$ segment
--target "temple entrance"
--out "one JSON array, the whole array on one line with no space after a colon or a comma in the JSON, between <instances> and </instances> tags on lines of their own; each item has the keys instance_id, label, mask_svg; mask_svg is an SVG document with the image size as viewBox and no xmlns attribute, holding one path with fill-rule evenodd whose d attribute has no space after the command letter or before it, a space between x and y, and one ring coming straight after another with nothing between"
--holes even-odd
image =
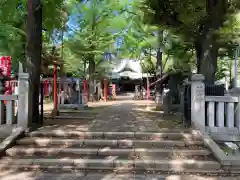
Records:
<instances>
[{"instance_id":1,"label":"temple entrance","mask_svg":"<svg viewBox=\"0 0 240 180\"><path fill-rule=\"evenodd\" d=\"M136 85L140 85L141 83L141 79L137 79L133 80L128 77L123 77L119 79L119 91L125 93L129 92L133 92L135 91L135 87Z\"/></svg>"},{"instance_id":2,"label":"temple entrance","mask_svg":"<svg viewBox=\"0 0 240 180\"><path fill-rule=\"evenodd\" d=\"M118 93L134 93L135 91L135 87L138 86L145 87L146 89L146 84L143 83L143 79L148 75L143 73L142 74L142 70L140 62L136 60L126 59L122 59L119 64L117 64L115 68L112 72L111 77L111 81L116 84L116 88Z\"/></svg>"}]
</instances>

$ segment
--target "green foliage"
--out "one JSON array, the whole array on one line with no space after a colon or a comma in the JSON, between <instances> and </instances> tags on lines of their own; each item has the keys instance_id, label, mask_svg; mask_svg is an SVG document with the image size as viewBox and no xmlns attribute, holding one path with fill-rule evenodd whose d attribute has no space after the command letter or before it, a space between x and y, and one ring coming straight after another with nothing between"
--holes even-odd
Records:
<instances>
[{"instance_id":1,"label":"green foliage","mask_svg":"<svg viewBox=\"0 0 240 180\"><path fill-rule=\"evenodd\" d=\"M102 63L103 57L104 52L110 52L114 53L116 50L115 43L117 38L123 35L125 29L129 24L124 17L127 3L124 1L119 2L117 1L111 1L105 0L101 1L97 0L93 0L91 1L83 2L79 2L73 1L68 7L68 11L73 15L77 16L76 21L77 19L78 28L73 30L74 34L73 36L66 39L65 43L65 47L70 50L72 54L76 60L71 59L65 59L66 62L71 62L71 65L74 61L75 69L79 69L79 72L82 71L84 63L89 63L93 60L96 65L96 72L101 72L105 71L106 67L106 63Z\"/></svg>"},{"instance_id":2,"label":"green foliage","mask_svg":"<svg viewBox=\"0 0 240 180\"><path fill-rule=\"evenodd\" d=\"M178 0L174 1L170 0L161 0L157 1L153 0L142 0L142 8L144 11L145 23L156 25L159 27L178 36L183 45L186 44L192 46L196 52L198 73L204 73L206 81L212 82L214 79L214 75L217 69L216 64L219 48L221 48L221 56L232 56L234 47L239 40L239 23L236 16L240 9L240 1L236 0L223 1L209 0L198 1L192 0Z\"/></svg>"},{"instance_id":3,"label":"green foliage","mask_svg":"<svg viewBox=\"0 0 240 180\"><path fill-rule=\"evenodd\" d=\"M0 2L0 55L8 55L12 56L12 62L13 70L17 70L18 61L24 62L25 60L26 33L25 32L26 26L27 10L28 12L27 5L28 0L22 0L18 1L14 0L4 0ZM65 18L66 20L66 14L63 14L62 11L63 5L62 0L43 0L43 27L47 30L45 34L49 38L44 38L45 44L46 42L51 43L50 38L52 33L54 29L58 29L61 28Z\"/></svg>"}]
</instances>

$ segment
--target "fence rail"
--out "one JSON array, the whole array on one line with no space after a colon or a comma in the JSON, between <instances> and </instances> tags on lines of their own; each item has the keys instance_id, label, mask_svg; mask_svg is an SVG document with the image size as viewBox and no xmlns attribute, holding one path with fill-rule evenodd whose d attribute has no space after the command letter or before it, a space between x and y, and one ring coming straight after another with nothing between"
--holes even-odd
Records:
<instances>
[{"instance_id":1,"label":"fence rail","mask_svg":"<svg viewBox=\"0 0 240 180\"><path fill-rule=\"evenodd\" d=\"M239 117L240 113L240 104L239 99L238 97L224 96L206 96L205 99L206 104L205 117L205 123L207 127L209 127L210 131L213 132L237 132L239 128L240 121Z\"/></svg>"},{"instance_id":2,"label":"fence rail","mask_svg":"<svg viewBox=\"0 0 240 180\"><path fill-rule=\"evenodd\" d=\"M14 95L0 95L0 125L1 127L5 127L5 125L12 125L19 126L25 128L28 126L28 118L27 120L28 113L28 109L26 108L28 105L28 78L28 74L24 73L20 73L19 75L18 82L18 93Z\"/></svg>"},{"instance_id":3,"label":"fence rail","mask_svg":"<svg viewBox=\"0 0 240 180\"><path fill-rule=\"evenodd\" d=\"M18 100L18 96L16 95L0 95L0 124L6 124L8 125L17 124L17 116L16 118L17 107L15 102Z\"/></svg>"},{"instance_id":4,"label":"fence rail","mask_svg":"<svg viewBox=\"0 0 240 180\"><path fill-rule=\"evenodd\" d=\"M231 95L219 96L206 96L206 90L205 86L203 82L204 78L200 75L196 75L192 77L193 81L191 84L191 120L194 125L201 130L205 132L212 133L239 134L240 130L240 97L230 96Z\"/></svg>"}]
</instances>

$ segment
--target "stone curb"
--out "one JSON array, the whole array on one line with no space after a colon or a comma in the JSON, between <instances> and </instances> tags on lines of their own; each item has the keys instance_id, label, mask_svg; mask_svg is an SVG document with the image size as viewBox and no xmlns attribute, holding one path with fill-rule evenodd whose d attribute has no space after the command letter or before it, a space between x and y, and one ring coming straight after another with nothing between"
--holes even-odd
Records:
<instances>
[{"instance_id":1,"label":"stone curb","mask_svg":"<svg viewBox=\"0 0 240 180\"><path fill-rule=\"evenodd\" d=\"M88 116L89 117L77 116L69 116L63 115L65 116L57 115L59 116L54 116L53 119L82 119L91 120L95 118L95 116L90 117Z\"/></svg>"},{"instance_id":2,"label":"stone curb","mask_svg":"<svg viewBox=\"0 0 240 180\"><path fill-rule=\"evenodd\" d=\"M14 145L16 141L20 136L24 134L24 129L22 128L15 128L14 130L13 128L11 135L9 136L5 139L4 139L0 145L0 156L4 155L5 151L13 145Z\"/></svg>"},{"instance_id":3,"label":"stone curb","mask_svg":"<svg viewBox=\"0 0 240 180\"><path fill-rule=\"evenodd\" d=\"M82 145L104 145L114 147L136 147L140 146L155 147L169 147L167 146L174 147L184 147L190 145L201 145L204 143L200 141L187 141L189 140L182 141L162 140L117 140L97 139L67 139L41 138L41 139L31 137L33 138L25 138L17 141L17 144L22 145L34 144L39 146L56 145L79 145L79 147Z\"/></svg>"},{"instance_id":4,"label":"stone curb","mask_svg":"<svg viewBox=\"0 0 240 180\"><path fill-rule=\"evenodd\" d=\"M30 147L30 148L22 146L17 146L19 147L14 147L6 150L6 154L9 156L17 156L15 155L24 156L32 156L36 154L34 153L41 153L45 155L52 155L60 153L63 149L64 148L53 148L49 147L43 148L37 148L39 147L34 148Z\"/></svg>"},{"instance_id":5,"label":"stone curb","mask_svg":"<svg viewBox=\"0 0 240 180\"><path fill-rule=\"evenodd\" d=\"M94 172L88 173L81 173L77 172L69 173L63 173L60 175L56 173L48 173L40 172L35 175L37 180L38 179L45 179L43 178L50 179L59 179L59 175L60 176L64 179L71 180L75 179L82 180L98 180L102 179L107 180L153 180L203 180L203 178L199 175L180 175L162 174L156 174L152 173L144 174L142 173L138 174L128 173L120 174L110 173L112 172L106 173L92 173ZM205 178L204 176L204 180L211 180L218 178L214 176L206 177ZM230 177L225 179L232 180L236 180L236 178L234 178ZM16 174L16 178L17 176L19 174Z\"/></svg>"},{"instance_id":6,"label":"stone curb","mask_svg":"<svg viewBox=\"0 0 240 180\"><path fill-rule=\"evenodd\" d=\"M215 142L208 134L205 134L200 131L197 131L197 133L201 136L202 136L204 144L208 147L213 154L221 164L221 165L226 166L240 166L240 158L239 156L227 155L225 153Z\"/></svg>"},{"instance_id":7,"label":"stone curb","mask_svg":"<svg viewBox=\"0 0 240 180\"><path fill-rule=\"evenodd\" d=\"M63 167L74 167L80 169L100 169L107 170L107 169L111 170L116 169L116 170L120 169L145 170L172 171L181 172L199 170L207 171L218 170L221 168L220 164L213 161L205 161L183 160L129 160L99 159L26 159L15 159L11 160L6 160L3 165L17 165L34 166L55 166L60 168Z\"/></svg>"},{"instance_id":8,"label":"stone curb","mask_svg":"<svg viewBox=\"0 0 240 180\"><path fill-rule=\"evenodd\" d=\"M67 113L71 114L76 113L91 113L96 114L99 113L93 110L73 110L69 109L71 110L65 109L66 110L63 109L61 110L59 110L60 115L62 113Z\"/></svg>"},{"instance_id":9,"label":"stone curb","mask_svg":"<svg viewBox=\"0 0 240 180\"><path fill-rule=\"evenodd\" d=\"M142 153L149 155L158 155L158 157L163 157L176 155L174 156L206 156L210 154L210 151L206 150L199 150L169 149L150 149L142 148L122 149L116 149L96 148L91 148L93 149L87 148L37 148L39 147L34 148L30 148L19 146L21 147L15 147L11 148L6 151L7 155L12 156L20 155L25 156L31 156L37 153L41 153L45 155L52 155L62 153L72 154L79 155L97 155L95 156L101 155L110 156L133 155L138 155Z\"/></svg>"},{"instance_id":10,"label":"stone curb","mask_svg":"<svg viewBox=\"0 0 240 180\"><path fill-rule=\"evenodd\" d=\"M166 139L177 140L184 139L189 140L193 139L196 140L200 140L201 136L191 133L169 133L171 132L165 133L159 133L139 132L85 132L73 131L59 130L45 131L41 130L39 131L31 132L29 135L29 136L34 137L38 136L55 137L67 137L72 136L88 138L98 137L99 138L139 138L156 139L160 139L164 138Z\"/></svg>"}]
</instances>

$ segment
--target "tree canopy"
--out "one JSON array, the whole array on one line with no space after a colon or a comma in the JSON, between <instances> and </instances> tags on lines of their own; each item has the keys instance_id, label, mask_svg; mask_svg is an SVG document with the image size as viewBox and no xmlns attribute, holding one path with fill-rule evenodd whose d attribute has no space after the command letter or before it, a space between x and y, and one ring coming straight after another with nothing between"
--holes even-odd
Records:
<instances>
[{"instance_id":1,"label":"tree canopy","mask_svg":"<svg viewBox=\"0 0 240 180\"><path fill-rule=\"evenodd\" d=\"M190 0L174 0L176 1L168 0L161 1L149 0L144 0L142 7L145 13L145 22L152 24L157 25L164 29L167 29L174 34L178 35L184 43L194 47L196 52L197 66L198 72L203 73L207 81L211 82L214 80L215 74L217 67L217 59L220 47L223 47L223 42L230 45L232 41L229 37L236 35L237 31L231 32L231 36L226 37L227 32L230 32L229 29L233 30L232 26L236 25L236 15L239 11L240 6L240 2L236 0L204 0L200 1Z\"/></svg>"},{"instance_id":2,"label":"tree canopy","mask_svg":"<svg viewBox=\"0 0 240 180\"><path fill-rule=\"evenodd\" d=\"M43 3L43 60L47 59L64 60L64 70L69 73L71 72L74 76L93 76L98 77L97 73L106 69L113 63L105 58L105 53L111 53L117 59L127 58L132 59L137 59L141 62L145 72L156 73L157 64L157 51L160 46L163 52L163 61L164 71L191 71L196 67L200 73L203 73L208 81L214 80L215 76L219 77L220 68L216 66L222 63L217 63L217 59L234 58L234 51L239 38L239 11L240 3L236 0L205 0L201 1L187 0L164 0L159 1L151 0L114 1L104 0L93 0L89 1L69 0L65 1L59 0L46 0L41 3ZM11 55L13 60L13 68L17 70L17 61L25 62L26 58L26 32L27 0L16 1L14 0L9 0L6 4L4 0L0 2L0 15L5 18L0 18L0 51L2 55ZM159 40L157 35L159 31L164 32L163 40Z\"/></svg>"}]
</instances>

